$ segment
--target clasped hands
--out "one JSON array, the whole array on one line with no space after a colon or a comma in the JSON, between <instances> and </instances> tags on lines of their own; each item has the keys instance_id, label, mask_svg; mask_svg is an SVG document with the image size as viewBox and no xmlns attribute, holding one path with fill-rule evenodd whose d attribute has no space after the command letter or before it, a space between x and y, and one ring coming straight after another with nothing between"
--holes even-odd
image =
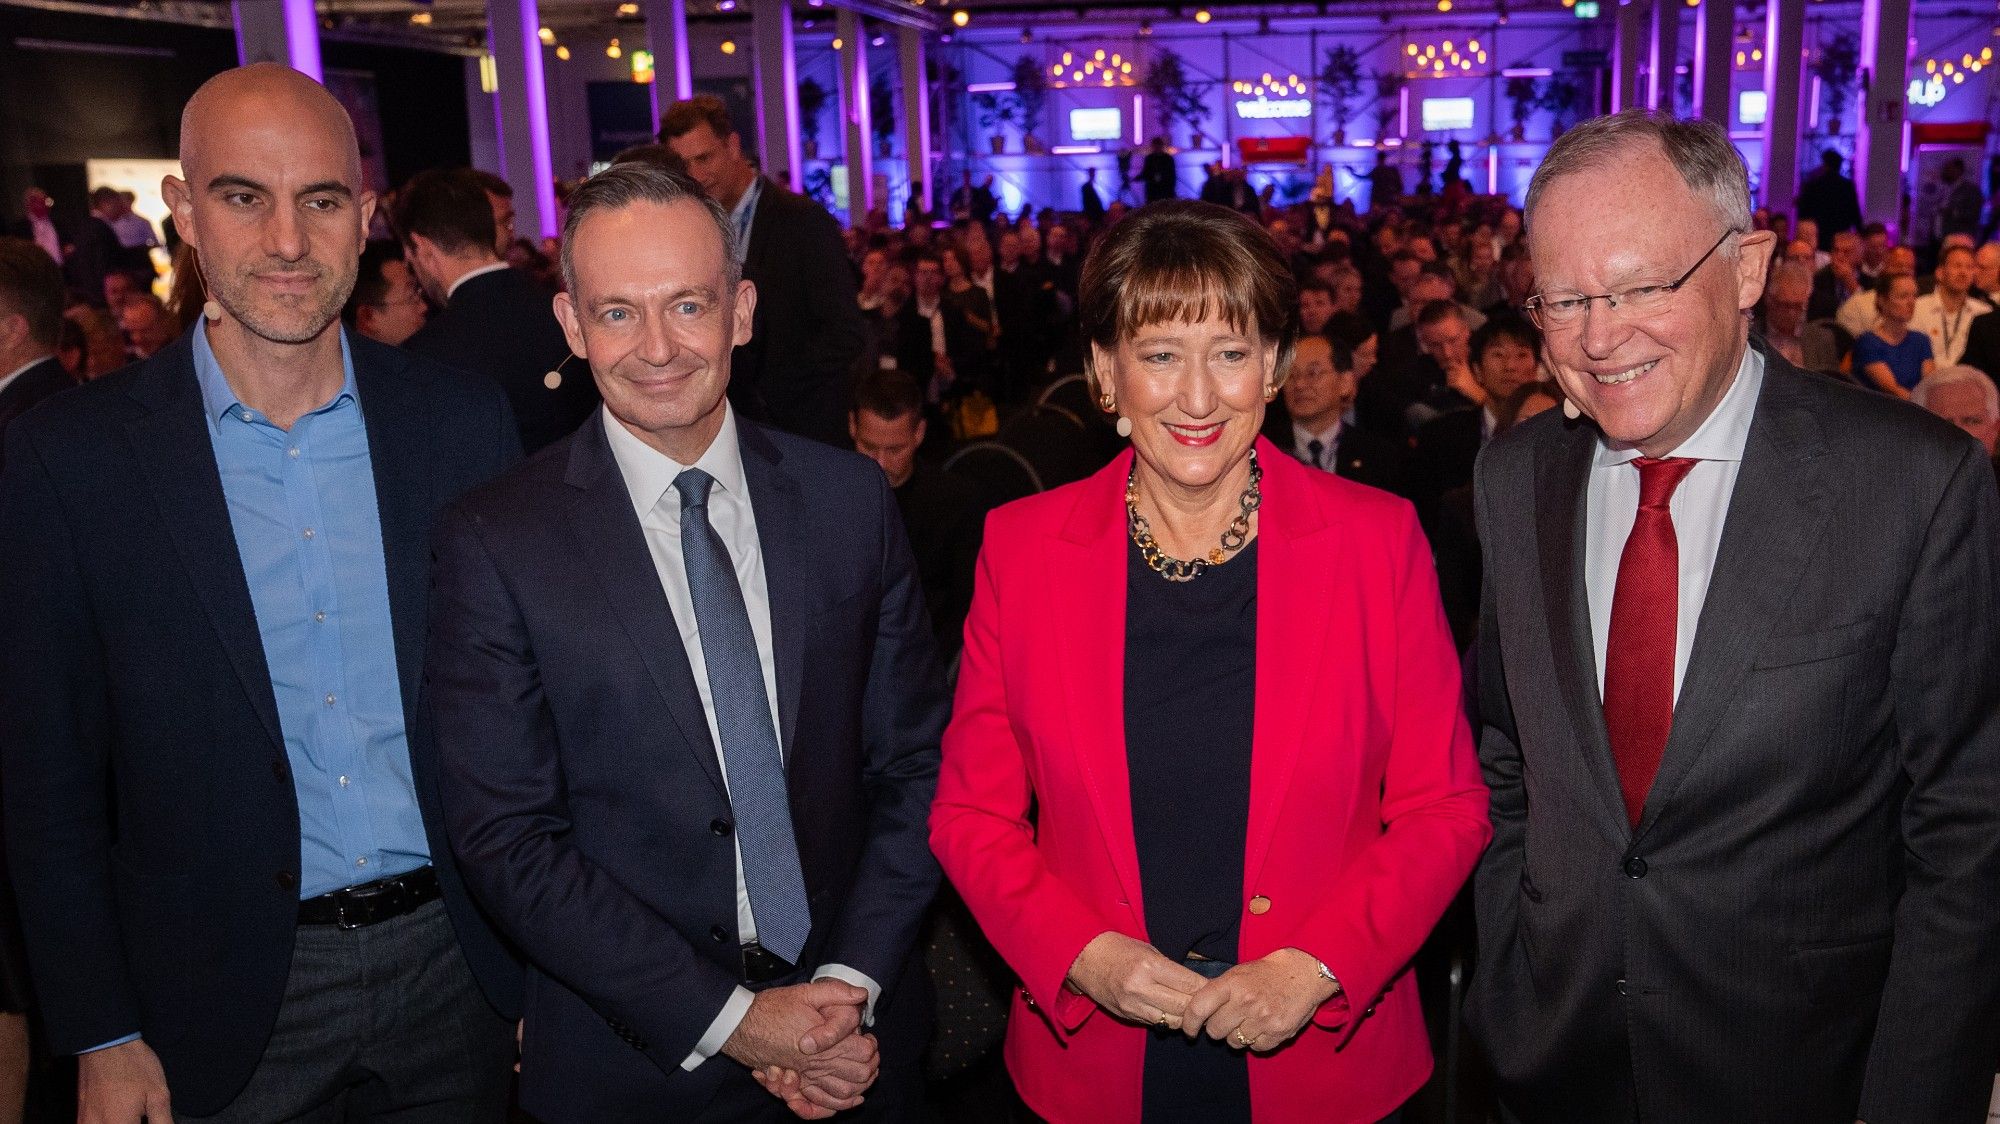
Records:
<instances>
[{"instance_id":1,"label":"clasped hands","mask_svg":"<svg viewBox=\"0 0 2000 1124\"><path fill-rule=\"evenodd\" d=\"M880 1058L875 1037L860 1031L867 991L839 980L823 979L801 984L760 991L721 1051L749 1068L760 1084L802 1119L819 1120L862 1104L863 1094L878 1076Z\"/></svg>"},{"instance_id":2,"label":"clasped hands","mask_svg":"<svg viewBox=\"0 0 2000 1124\"><path fill-rule=\"evenodd\" d=\"M1263 958L1236 965L1212 981L1171 960L1150 945L1110 930L1093 939L1078 957L1068 976L1069 984L1116 1017L1134 1023L1179 1030L1192 1040L1200 1034L1260 1053L1274 1051L1294 1038L1309 1022L1315 1010L1335 993L1335 985L1319 974L1317 960L1299 949L1282 948Z\"/></svg>"}]
</instances>

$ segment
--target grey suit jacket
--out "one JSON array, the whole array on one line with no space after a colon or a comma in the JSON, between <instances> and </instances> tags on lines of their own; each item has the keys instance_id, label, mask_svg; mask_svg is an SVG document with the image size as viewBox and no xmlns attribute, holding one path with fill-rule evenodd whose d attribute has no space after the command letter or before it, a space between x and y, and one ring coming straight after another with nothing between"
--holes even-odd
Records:
<instances>
[{"instance_id":1,"label":"grey suit jacket","mask_svg":"<svg viewBox=\"0 0 2000 1124\"><path fill-rule=\"evenodd\" d=\"M1636 832L1626 821L1601 709L1583 573L1585 486L1598 431L1550 411L1488 444L1475 484L1486 577L1477 658L1482 753L1496 837L1475 879L1481 957L1467 1019L1495 1065L1503 1099L1519 1120L1910 1124L1981 1120L2000 1050L2000 500L1984 453L1961 433L1914 408L1807 374L1771 356L1661 767Z\"/></svg>"}]
</instances>

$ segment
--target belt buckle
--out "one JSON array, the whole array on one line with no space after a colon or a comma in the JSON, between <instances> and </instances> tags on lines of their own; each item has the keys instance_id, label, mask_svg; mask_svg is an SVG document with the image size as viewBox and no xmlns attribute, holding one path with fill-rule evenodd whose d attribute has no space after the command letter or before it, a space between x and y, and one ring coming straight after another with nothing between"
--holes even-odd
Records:
<instances>
[{"instance_id":1,"label":"belt buckle","mask_svg":"<svg viewBox=\"0 0 2000 1124\"><path fill-rule=\"evenodd\" d=\"M358 920L350 920L349 913L349 901L343 898L335 901L335 921L338 928L345 931L350 931L365 927L365 922Z\"/></svg>"}]
</instances>

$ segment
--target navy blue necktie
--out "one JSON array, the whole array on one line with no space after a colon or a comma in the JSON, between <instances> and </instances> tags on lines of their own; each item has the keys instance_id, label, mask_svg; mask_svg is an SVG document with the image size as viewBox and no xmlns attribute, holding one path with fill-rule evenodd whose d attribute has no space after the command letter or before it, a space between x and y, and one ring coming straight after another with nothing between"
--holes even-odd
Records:
<instances>
[{"instance_id":1,"label":"navy blue necktie","mask_svg":"<svg viewBox=\"0 0 2000 1124\"><path fill-rule=\"evenodd\" d=\"M760 946L796 965L812 925L789 808L786 778L750 618L727 549L708 519L708 497L714 478L699 469L687 469L673 480L681 500L680 529L682 552L702 648L751 908Z\"/></svg>"}]
</instances>

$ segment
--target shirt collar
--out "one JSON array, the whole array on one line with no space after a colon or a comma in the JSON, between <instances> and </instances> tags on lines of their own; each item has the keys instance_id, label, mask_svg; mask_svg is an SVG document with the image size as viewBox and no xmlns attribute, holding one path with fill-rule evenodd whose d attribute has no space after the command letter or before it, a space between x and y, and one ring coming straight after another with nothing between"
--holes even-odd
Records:
<instances>
[{"instance_id":1,"label":"shirt collar","mask_svg":"<svg viewBox=\"0 0 2000 1124\"><path fill-rule=\"evenodd\" d=\"M471 279L510 268L509 264L505 260L494 262L469 271L462 275L448 287L446 295L447 304L461 286Z\"/></svg>"},{"instance_id":2,"label":"shirt collar","mask_svg":"<svg viewBox=\"0 0 2000 1124\"><path fill-rule=\"evenodd\" d=\"M258 420L257 415L242 404L229 384L213 353L206 336L206 318L196 320L192 342L193 360L205 407L206 416L212 427L233 411L241 413L246 421ZM314 414L339 406L343 402L358 402L358 388L348 339L344 327L340 332L343 379L342 389L331 401L310 412Z\"/></svg>"},{"instance_id":3,"label":"shirt collar","mask_svg":"<svg viewBox=\"0 0 2000 1124\"><path fill-rule=\"evenodd\" d=\"M29 369L52 357L46 354L34 358L4 376L0 376L0 391L3 391Z\"/></svg>"},{"instance_id":4,"label":"shirt collar","mask_svg":"<svg viewBox=\"0 0 2000 1124\"><path fill-rule=\"evenodd\" d=\"M1293 430L1296 448L1304 450L1310 441L1317 440L1322 442L1323 449L1331 449L1337 444L1343 424L1342 419L1337 417L1325 431L1315 432L1309 430L1294 419Z\"/></svg>"},{"instance_id":5,"label":"shirt collar","mask_svg":"<svg viewBox=\"0 0 2000 1124\"><path fill-rule=\"evenodd\" d=\"M738 235L737 252L740 260L746 255L756 206L761 196L763 178L760 174L755 176L730 212L730 219Z\"/></svg>"},{"instance_id":6,"label":"shirt collar","mask_svg":"<svg viewBox=\"0 0 2000 1124\"><path fill-rule=\"evenodd\" d=\"M711 476L722 491L747 496L747 484L733 409L725 400L723 422L714 440L693 465L683 465L645 443L604 407L602 419L610 449L624 479L637 516L642 522L673 486L674 481L685 469L698 468Z\"/></svg>"},{"instance_id":7,"label":"shirt collar","mask_svg":"<svg viewBox=\"0 0 2000 1124\"><path fill-rule=\"evenodd\" d=\"M1686 459L1741 462L1765 372L1764 356L1755 348L1747 346L1732 385L1710 415L1687 440L1667 455ZM1600 435L1595 466L1606 467L1627 464L1643 455L1638 449L1614 445Z\"/></svg>"}]
</instances>

